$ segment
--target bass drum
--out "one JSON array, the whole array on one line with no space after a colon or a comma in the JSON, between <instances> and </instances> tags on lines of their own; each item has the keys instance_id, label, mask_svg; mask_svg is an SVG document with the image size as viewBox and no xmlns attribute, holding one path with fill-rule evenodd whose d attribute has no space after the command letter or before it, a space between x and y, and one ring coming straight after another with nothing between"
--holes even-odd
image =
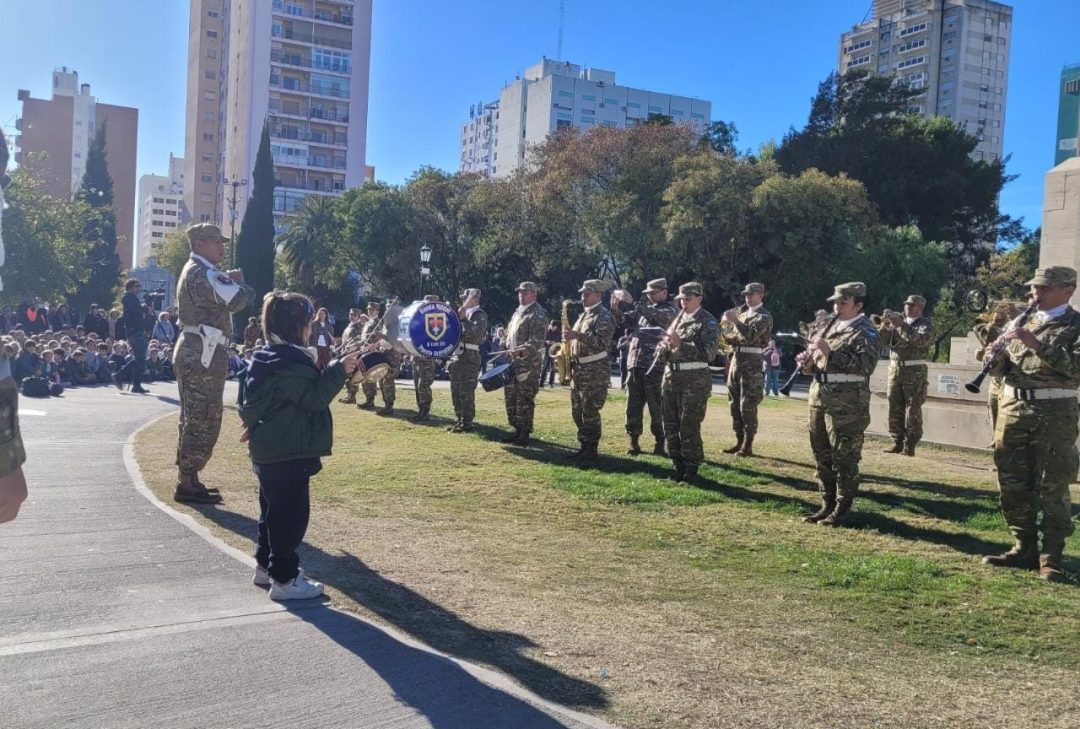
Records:
<instances>
[{"instance_id":1,"label":"bass drum","mask_svg":"<svg viewBox=\"0 0 1080 729\"><path fill-rule=\"evenodd\" d=\"M416 301L403 309L398 317L395 340L391 338L395 348L414 357L427 358L445 358L450 356L457 347L460 336L460 323L454 309L444 302L432 302Z\"/></svg>"},{"instance_id":2,"label":"bass drum","mask_svg":"<svg viewBox=\"0 0 1080 729\"><path fill-rule=\"evenodd\" d=\"M491 392L501 389L507 385L513 383L515 375L513 363L506 363L491 368L481 376L479 382L483 390L487 392Z\"/></svg>"},{"instance_id":3,"label":"bass drum","mask_svg":"<svg viewBox=\"0 0 1080 729\"><path fill-rule=\"evenodd\" d=\"M354 384L375 383L382 379L391 367L389 360L384 352L370 352L359 356L360 365L357 369L352 378Z\"/></svg>"}]
</instances>

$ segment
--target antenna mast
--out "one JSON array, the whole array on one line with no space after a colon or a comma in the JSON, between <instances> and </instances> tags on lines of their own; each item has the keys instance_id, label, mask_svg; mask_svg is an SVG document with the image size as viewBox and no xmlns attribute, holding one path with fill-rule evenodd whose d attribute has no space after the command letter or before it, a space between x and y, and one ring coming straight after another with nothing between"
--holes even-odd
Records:
<instances>
[{"instance_id":1,"label":"antenna mast","mask_svg":"<svg viewBox=\"0 0 1080 729\"><path fill-rule=\"evenodd\" d=\"M558 37L557 46L556 60L562 60L563 37L563 33L565 13L565 0L560 0L559 7Z\"/></svg>"}]
</instances>

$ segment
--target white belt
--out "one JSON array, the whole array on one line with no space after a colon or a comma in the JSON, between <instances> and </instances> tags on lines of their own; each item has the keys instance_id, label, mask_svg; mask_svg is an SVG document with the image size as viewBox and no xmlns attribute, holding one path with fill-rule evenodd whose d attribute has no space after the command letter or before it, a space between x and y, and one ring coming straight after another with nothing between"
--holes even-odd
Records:
<instances>
[{"instance_id":1,"label":"white belt","mask_svg":"<svg viewBox=\"0 0 1080 729\"><path fill-rule=\"evenodd\" d=\"M836 383L859 382L865 382L869 379L863 375L835 373L814 373L814 379L820 383Z\"/></svg>"},{"instance_id":2,"label":"white belt","mask_svg":"<svg viewBox=\"0 0 1080 729\"><path fill-rule=\"evenodd\" d=\"M669 368L673 371L681 371L703 369L708 368L708 363L697 361L690 361L686 362L677 362L669 363Z\"/></svg>"},{"instance_id":3,"label":"white belt","mask_svg":"<svg viewBox=\"0 0 1080 729\"><path fill-rule=\"evenodd\" d=\"M476 344L463 343L463 348L467 350L474 351L480 351L480 345Z\"/></svg>"},{"instance_id":4,"label":"white belt","mask_svg":"<svg viewBox=\"0 0 1080 729\"><path fill-rule=\"evenodd\" d=\"M759 347L748 347L736 346L736 353L743 354L763 354L763 348Z\"/></svg>"},{"instance_id":5,"label":"white belt","mask_svg":"<svg viewBox=\"0 0 1080 729\"><path fill-rule=\"evenodd\" d=\"M203 343L200 359L204 368L209 368L211 363L217 346L224 346L229 343L229 339L224 334L222 330L203 324L204 325L186 326L182 327L183 332L194 334L200 337Z\"/></svg>"},{"instance_id":6,"label":"white belt","mask_svg":"<svg viewBox=\"0 0 1080 729\"><path fill-rule=\"evenodd\" d=\"M1011 386L1005 386L1003 393L1014 399L1021 401L1043 400L1073 398L1077 398L1078 394L1076 389L1056 388L1018 388Z\"/></svg>"},{"instance_id":7,"label":"white belt","mask_svg":"<svg viewBox=\"0 0 1080 729\"><path fill-rule=\"evenodd\" d=\"M594 354L576 358L576 362L579 364L586 364L602 360L609 356L607 352L602 352Z\"/></svg>"},{"instance_id":8,"label":"white belt","mask_svg":"<svg viewBox=\"0 0 1080 729\"><path fill-rule=\"evenodd\" d=\"M927 366L930 362L926 360L892 360L892 362L902 367L923 366Z\"/></svg>"}]
</instances>

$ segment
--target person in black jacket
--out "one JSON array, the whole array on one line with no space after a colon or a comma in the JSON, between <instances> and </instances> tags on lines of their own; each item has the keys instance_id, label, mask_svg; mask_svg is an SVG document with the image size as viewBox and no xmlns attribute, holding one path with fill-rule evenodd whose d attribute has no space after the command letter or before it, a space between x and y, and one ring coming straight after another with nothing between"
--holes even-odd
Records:
<instances>
[{"instance_id":1,"label":"person in black jacket","mask_svg":"<svg viewBox=\"0 0 1080 729\"><path fill-rule=\"evenodd\" d=\"M125 293L121 301L123 309L122 318L122 328L133 358L130 365L131 392L142 394L149 394L142 386L148 342L145 327L145 313L140 299L141 285L137 279L128 279L125 284ZM126 379L128 371L126 367L114 376L114 383L122 390L121 378Z\"/></svg>"}]
</instances>

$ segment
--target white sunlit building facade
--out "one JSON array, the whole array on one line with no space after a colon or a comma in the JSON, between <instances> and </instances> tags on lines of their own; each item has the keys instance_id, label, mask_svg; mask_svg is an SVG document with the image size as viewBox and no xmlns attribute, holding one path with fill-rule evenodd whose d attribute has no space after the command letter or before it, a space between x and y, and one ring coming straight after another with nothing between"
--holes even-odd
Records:
<instances>
[{"instance_id":1,"label":"white sunlit building facade","mask_svg":"<svg viewBox=\"0 0 1080 729\"><path fill-rule=\"evenodd\" d=\"M614 72L588 68L567 62L545 58L503 88L497 101L474 105L461 133L460 171L481 173L488 178L507 177L526 162L528 150L556 130L569 126L586 129L598 126L626 127L656 116L668 116L677 124L688 124L703 133L711 119L711 103L700 99L616 85Z\"/></svg>"},{"instance_id":2,"label":"white sunlit building facade","mask_svg":"<svg viewBox=\"0 0 1080 729\"><path fill-rule=\"evenodd\" d=\"M135 260L136 266L145 266L148 258L157 256L167 234L183 224L186 220L184 201L184 176L185 160L170 155L168 175L159 175L147 174L140 177L138 185L138 229Z\"/></svg>"}]
</instances>

